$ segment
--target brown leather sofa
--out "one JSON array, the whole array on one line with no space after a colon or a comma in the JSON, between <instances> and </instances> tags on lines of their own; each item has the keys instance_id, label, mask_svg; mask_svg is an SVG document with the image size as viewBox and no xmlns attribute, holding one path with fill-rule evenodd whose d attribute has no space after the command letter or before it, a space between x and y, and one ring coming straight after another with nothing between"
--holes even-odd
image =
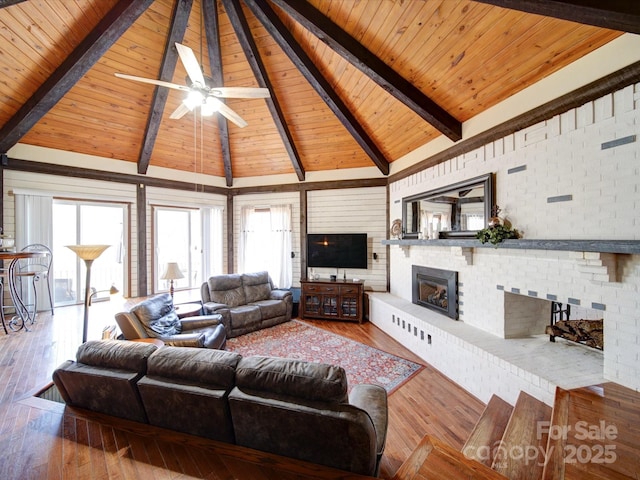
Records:
<instances>
[{"instance_id":1,"label":"brown leather sofa","mask_svg":"<svg viewBox=\"0 0 640 480\"><path fill-rule=\"evenodd\" d=\"M374 385L355 385L349 394L345 371L341 367L295 360L270 357L243 357L232 352L194 348L157 347L149 344L112 340L87 342L79 348L76 361L66 361L53 373L53 378L65 401L71 405L179 431L366 475L376 476L384 448L387 429L387 393L382 387Z\"/></svg>"},{"instance_id":2,"label":"brown leather sofa","mask_svg":"<svg viewBox=\"0 0 640 480\"><path fill-rule=\"evenodd\" d=\"M293 305L293 298L290 290L280 289L275 289L267 271L262 272L211 276L201 287L201 292L204 313L222 315L222 321L225 326L227 338L231 338L291 320Z\"/></svg>"},{"instance_id":3,"label":"brown leather sofa","mask_svg":"<svg viewBox=\"0 0 640 480\"><path fill-rule=\"evenodd\" d=\"M172 297L167 292L145 300L136 305L128 312L120 312L115 315L115 319L125 339L130 340L145 338L158 338L168 345L220 349L224 349L226 342L226 331L222 323L222 316L217 314L188 317L180 319L175 310Z\"/></svg>"},{"instance_id":4,"label":"brown leather sofa","mask_svg":"<svg viewBox=\"0 0 640 480\"><path fill-rule=\"evenodd\" d=\"M139 422L147 422L147 416L138 391L137 382L146 374L148 358L158 349L153 344L112 340L86 342L78 348L75 361L67 360L53 372L53 380L62 398L69 405Z\"/></svg>"},{"instance_id":5,"label":"brown leather sofa","mask_svg":"<svg viewBox=\"0 0 640 480\"><path fill-rule=\"evenodd\" d=\"M171 348L165 347L159 349L149 358L147 372L138 382L138 388L150 424L161 427L229 443L234 443L235 439L227 398L235 383L235 369L242 355L227 351L192 348Z\"/></svg>"},{"instance_id":6,"label":"brown leather sofa","mask_svg":"<svg viewBox=\"0 0 640 480\"><path fill-rule=\"evenodd\" d=\"M236 370L236 385L228 396L237 444L251 448L345 470L364 475L377 475L380 461L385 445L387 426L387 394L383 387L376 385L356 385L348 395L346 373L342 367L283 358L252 356L241 359Z\"/></svg>"}]
</instances>

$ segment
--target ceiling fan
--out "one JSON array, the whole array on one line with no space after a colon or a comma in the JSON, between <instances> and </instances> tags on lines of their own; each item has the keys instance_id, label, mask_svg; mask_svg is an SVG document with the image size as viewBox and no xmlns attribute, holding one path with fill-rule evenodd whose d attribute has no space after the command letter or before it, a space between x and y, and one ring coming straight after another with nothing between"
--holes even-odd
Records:
<instances>
[{"instance_id":1,"label":"ceiling fan","mask_svg":"<svg viewBox=\"0 0 640 480\"><path fill-rule=\"evenodd\" d=\"M210 116L217 111L241 128L247 126L247 122L243 119L233 110L218 98L269 98L270 94L268 88L240 87L217 87L211 85L211 79L206 79L195 55L191 48L176 42L175 44L180 58L187 72L191 85L181 85L165 81L129 75L121 73L115 73L116 77L184 91L189 94L171 115L170 119L178 119L200 106L202 116Z\"/></svg>"}]
</instances>

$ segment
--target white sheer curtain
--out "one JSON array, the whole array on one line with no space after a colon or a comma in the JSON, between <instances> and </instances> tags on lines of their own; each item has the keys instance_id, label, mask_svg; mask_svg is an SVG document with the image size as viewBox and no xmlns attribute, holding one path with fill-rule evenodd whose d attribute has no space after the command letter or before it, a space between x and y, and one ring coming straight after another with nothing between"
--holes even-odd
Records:
<instances>
[{"instance_id":1,"label":"white sheer curtain","mask_svg":"<svg viewBox=\"0 0 640 480\"><path fill-rule=\"evenodd\" d=\"M292 283L291 238L291 205L275 205L266 207L243 206L241 210L241 232L239 246L238 266L240 273L267 270L277 288L290 288Z\"/></svg>"},{"instance_id":2,"label":"white sheer curtain","mask_svg":"<svg viewBox=\"0 0 640 480\"><path fill-rule=\"evenodd\" d=\"M291 205L278 205L270 207L271 219L271 235L273 247L273 263L270 272L273 282L280 288L290 288L292 284L292 261L291 256L292 246Z\"/></svg>"},{"instance_id":3,"label":"white sheer curtain","mask_svg":"<svg viewBox=\"0 0 640 480\"><path fill-rule=\"evenodd\" d=\"M217 207L201 208L202 234L203 238L202 241L204 246L202 254L203 274L203 281L205 281L211 276L217 274L222 274L224 270L223 265L223 209Z\"/></svg>"},{"instance_id":4,"label":"white sheer curtain","mask_svg":"<svg viewBox=\"0 0 640 480\"><path fill-rule=\"evenodd\" d=\"M51 196L27 194L21 194L15 193L15 221L16 229L15 236L17 249L19 250L28 245L35 243L41 243L51 248L53 240L52 211L53 200Z\"/></svg>"},{"instance_id":5,"label":"white sheer curtain","mask_svg":"<svg viewBox=\"0 0 640 480\"><path fill-rule=\"evenodd\" d=\"M257 215L253 206L243 206L241 210L241 231L238 254L238 269L240 273L256 270L262 270L266 269L266 265L263 266L260 256L260 237L256 225L259 219L259 215Z\"/></svg>"},{"instance_id":6,"label":"white sheer curtain","mask_svg":"<svg viewBox=\"0 0 640 480\"><path fill-rule=\"evenodd\" d=\"M52 249L53 235L52 215L53 209L53 197L45 195L26 194L14 193L15 201L15 240L16 250L20 250L29 244L42 244ZM48 308L49 300L47 285L43 282L35 282L40 308ZM23 290L23 298L26 303L33 303L33 292L29 287ZM53 279L46 280L53 283Z\"/></svg>"}]
</instances>

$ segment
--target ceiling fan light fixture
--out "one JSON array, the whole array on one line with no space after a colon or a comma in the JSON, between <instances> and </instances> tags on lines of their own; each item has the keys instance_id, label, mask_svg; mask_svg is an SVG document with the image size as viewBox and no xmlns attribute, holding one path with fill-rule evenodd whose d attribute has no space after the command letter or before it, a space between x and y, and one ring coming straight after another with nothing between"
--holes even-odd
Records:
<instances>
[{"instance_id":1,"label":"ceiling fan light fixture","mask_svg":"<svg viewBox=\"0 0 640 480\"><path fill-rule=\"evenodd\" d=\"M198 106L203 104L205 99L202 93L196 90L193 90L188 93L187 97L183 101L184 105L188 107L191 111Z\"/></svg>"},{"instance_id":2,"label":"ceiling fan light fixture","mask_svg":"<svg viewBox=\"0 0 640 480\"><path fill-rule=\"evenodd\" d=\"M201 105L201 115L204 116L211 116L216 112L218 111L218 102L216 102L214 98L210 97L207 97L206 101Z\"/></svg>"},{"instance_id":3,"label":"ceiling fan light fixture","mask_svg":"<svg viewBox=\"0 0 640 480\"><path fill-rule=\"evenodd\" d=\"M201 66L191 48L176 42L175 45L180 59L187 72L187 83L191 83L191 86L181 85L169 82L124 74L116 73L117 77L188 92L188 95L168 117L172 119L179 119L197 107L201 107L201 115L208 116L218 112L224 117L242 129L247 126L247 122L231 108L217 98L269 98L270 94L267 88L241 87L211 87L207 79L203 74Z\"/></svg>"}]
</instances>

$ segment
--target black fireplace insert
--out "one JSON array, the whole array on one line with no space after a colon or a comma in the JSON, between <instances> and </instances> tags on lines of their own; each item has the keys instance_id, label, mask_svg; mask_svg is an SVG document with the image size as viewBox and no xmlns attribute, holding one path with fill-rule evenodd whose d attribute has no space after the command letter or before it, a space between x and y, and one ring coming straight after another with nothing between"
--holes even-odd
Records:
<instances>
[{"instance_id":1,"label":"black fireplace insert","mask_svg":"<svg viewBox=\"0 0 640 480\"><path fill-rule=\"evenodd\" d=\"M453 319L458 320L458 274L454 271L445 270L413 265L412 268L412 303L437 311Z\"/></svg>"}]
</instances>

